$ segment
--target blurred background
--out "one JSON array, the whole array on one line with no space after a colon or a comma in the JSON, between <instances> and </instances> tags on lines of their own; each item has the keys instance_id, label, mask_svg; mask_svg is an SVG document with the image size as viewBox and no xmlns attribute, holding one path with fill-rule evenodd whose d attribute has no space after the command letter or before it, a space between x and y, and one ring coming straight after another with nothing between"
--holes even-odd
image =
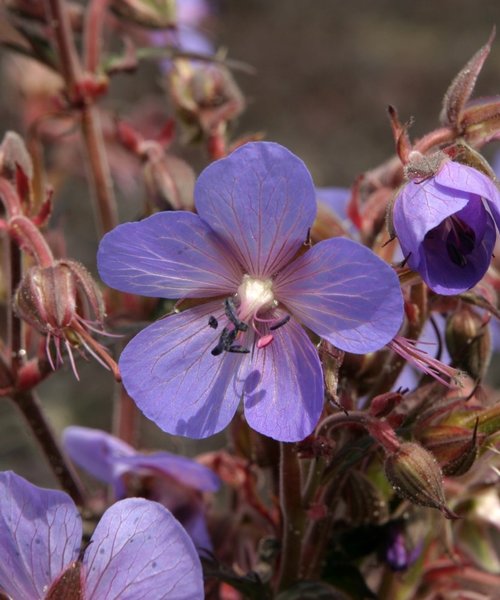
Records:
<instances>
[{"instance_id":1,"label":"blurred background","mask_svg":"<svg viewBox=\"0 0 500 600\"><path fill-rule=\"evenodd\" d=\"M387 159L393 152L393 141L387 117L387 105L396 106L403 121L414 118L411 136L418 137L437 126L443 94L458 71L487 39L494 25L500 25L500 5L498 0L441 0L437 2L411 2L404 0L293 0L222 0L213 4L213 15L203 26L217 47L227 49L228 57L251 66L255 71L235 70L233 74L247 100L247 108L234 125L233 138L256 131L288 147L307 163L317 186L349 186L357 175ZM97 241L82 164L67 135L44 157L49 171L62 155L66 155L64 172L50 173L57 192L52 228L65 231L67 255L81 261L95 274L95 253ZM110 375L95 363L79 362L80 383L76 381L68 366L40 386L40 396L57 431L70 423L103 428L110 428L113 385ZM47 466L28 437L20 418L5 398L0 404L0 469L14 469L35 483L54 483ZM151 61L141 64L137 73L114 77L105 105L125 117L150 104L170 114L164 91L165 84L158 66ZM0 50L2 80L0 95L0 134L10 129L24 133L23 90L40 83L27 74L25 63L13 61L6 51ZM191 442L168 438L149 423L142 423L142 439L147 447L161 447L193 454L221 443L220 439ZM475 95L487 96L500 93L500 39L496 40L479 80ZM145 194L140 181L131 181L119 193L122 218L138 217L138 197ZM178 147L176 151L187 158L198 172L209 160L202 149ZM486 155L492 157L496 147L491 143Z\"/></svg>"}]
</instances>

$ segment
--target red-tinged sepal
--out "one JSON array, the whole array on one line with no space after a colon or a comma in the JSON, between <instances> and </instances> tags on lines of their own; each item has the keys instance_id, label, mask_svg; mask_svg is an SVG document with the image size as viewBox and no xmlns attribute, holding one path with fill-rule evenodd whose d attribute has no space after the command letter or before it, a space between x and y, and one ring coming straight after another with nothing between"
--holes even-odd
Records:
<instances>
[{"instance_id":1,"label":"red-tinged sepal","mask_svg":"<svg viewBox=\"0 0 500 600\"><path fill-rule=\"evenodd\" d=\"M486 59L490 52L492 43L496 32L494 27L486 44L479 49L458 74L453 81L445 94L440 119L443 125L449 125L460 131L462 128L462 120L464 107L471 97L477 79Z\"/></svg>"},{"instance_id":2,"label":"red-tinged sepal","mask_svg":"<svg viewBox=\"0 0 500 600\"><path fill-rule=\"evenodd\" d=\"M54 581L45 597L46 600L83 600L84 596L83 591L83 575L80 561L75 561Z\"/></svg>"}]
</instances>

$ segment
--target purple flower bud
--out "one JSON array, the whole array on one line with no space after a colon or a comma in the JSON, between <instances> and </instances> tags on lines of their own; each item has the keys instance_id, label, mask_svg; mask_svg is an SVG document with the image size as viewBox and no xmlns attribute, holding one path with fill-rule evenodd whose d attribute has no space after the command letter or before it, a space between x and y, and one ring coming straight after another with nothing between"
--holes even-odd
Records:
<instances>
[{"instance_id":1,"label":"purple flower bud","mask_svg":"<svg viewBox=\"0 0 500 600\"><path fill-rule=\"evenodd\" d=\"M484 275L489 266L496 238L496 228L500 223L500 193L493 181L476 169L459 163L448 161L443 164L435 175L425 179L409 181L400 191L394 202L392 220L394 229L409 267L420 274L422 278L435 292L446 295L458 294L474 286Z\"/></svg>"}]
</instances>

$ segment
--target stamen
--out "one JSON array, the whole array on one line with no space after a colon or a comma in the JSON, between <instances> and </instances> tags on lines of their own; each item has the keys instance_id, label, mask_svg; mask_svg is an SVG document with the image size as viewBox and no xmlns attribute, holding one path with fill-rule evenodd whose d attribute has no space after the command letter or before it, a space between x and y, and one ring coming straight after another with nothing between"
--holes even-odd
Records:
<instances>
[{"instance_id":1,"label":"stamen","mask_svg":"<svg viewBox=\"0 0 500 600\"><path fill-rule=\"evenodd\" d=\"M225 327L222 331L219 340L218 344L210 351L213 356L217 356L221 354L225 351L227 352L242 353L248 353L249 350L240 345L234 343L236 339L238 333L238 329L229 329Z\"/></svg>"},{"instance_id":2,"label":"stamen","mask_svg":"<svg viewBox=\"0 0 500 600\"><path fill-rule=\"evenodd\" d=\"M237 310L233 299L230 297L225 299L224 303L225 309L225 313L228 318L233 324L237 330L244 332L248 330L248 325L239 319L237 315Z\"/></svg>"},{"instance_id":3,"label":"stamen","mask_svg":"<svg viewBox=\"0 0 500 600\"><path fill-rule=\"evenodd\" d=\"M208 322L208 324L211 328L216 329L217 329L218 325L218 321L214 316L210 316Z\"/></svg>"},{"instance_id":4,"label":"stamen","mask_svg":"<svg viewBox=\"0 0 500 600\"><path fill-rule=\"evenodd\" d=\"M450 259L453 263L462 268L466 266L468 263L467 259L454 244L453 242L447 241L446 246L447 252Z\"/></svg>"},{"instance_id":5,"label":"stamen","mask_svg":"<svg viewBox=\"0 0 500 600\"><path fill-rule=\"evenodd\" d=\"M227 352L236 353L248 353L251 351L250 350L240 345L231 345L227 350Z\"/></svg>"},{"instance_id":6,"label":"stamen","mask_svg":"<svg viewBox=\"0 0 500 600\"><path fill-rule=\"evenodd\" d=\"M256 345L258 349L261 349L267 346L273 341L274 337L273 335L269 334L264 336L263 336L258 340Z\"/></svg>"},{"instance_id":7,"label":"stamen","mask_svg":"<svg viewBox=\"0 0 500 600\"><path fill-rule=\"evenodd\" d=\"M272 331L276 330L281 327L285 325L290 319L291 318L290 315L287 315L275 324L274 325L269 327L270 330Z\"/></svg>"}]
</instances>

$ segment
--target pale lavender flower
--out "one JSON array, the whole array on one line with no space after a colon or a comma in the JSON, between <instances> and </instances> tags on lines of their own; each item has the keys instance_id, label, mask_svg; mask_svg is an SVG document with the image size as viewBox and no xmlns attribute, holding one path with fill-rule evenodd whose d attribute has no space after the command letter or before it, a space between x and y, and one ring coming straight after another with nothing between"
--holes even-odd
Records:
<instances>
[{"instance_id":1,"label":"pale lavender flower","mask_svg":"<svg viewBox=\"0 0 500 600\"><path fill-rule=\"evenodd\" d=\"M460 293L474 286L485 274L489 266L496 238L496 226L500 227L500 193L494 182L484 174L471 167L447 160L440 168L436 174L428 178L410 181L401 189L394 203L393 214L393 225L408 266L418 272L431 289L440 294L449 295Z\"/></svg>"},{"instance_id":2,"label":"pale lavender flower","mask_svg":"<svg viewBox=\"0 0 500 600\"><path fill-rule=\"evenodd\" d=\"M325 240L308 249L304 244L316 214L316 196L310 175L302 161L277 143L260 142L247 144L202 171L195 188L196 214L178 211L159 213L141 222L122 224L103 238L98 255L99 272L107 284L123 291L155 297L201 299L193 307L155 323L137 335L123 351L119 364L125 386L142 411L166 432L197 438L207 437L223 429L229 423L242 399L248 425L261 433L282 441L299 441L311 433L320 418L324 397L323 375L316 348L302 325L346 352L363 353L375 351L391 340L401 325L403 304L398 280L392 269L368 249L344 237Z\"/></svg>"},{"instance_id":3,"label":"pale lavender flower","mask_svg":"<svg viewBox=\"0 0 500 600\"><path fill-rule=\"evenodd\" d=\"M203 598L203 581L200 561L191 540L182 527L162 505L140 498L127 499L116 503L103 514L81 559L82 522L76 507L66 492L38 488L12 472L2 472L0 479L0 589L14 600L38 600L44 598L81 598L85 600L139 600L143 599L194 600Z\"/></svg>"},{"instance_id":4,"label":"pale lavender flower","mask_svg":"<svg viewBox=\"0 0 500 600\"><path fill-rule=\"evenodd\" d=\"M165 451L147 454L137 452L133 447L110 434L99 430L75 426L65 428L63 435L63 445L73 461L99 480L113 486L116 498L121 499L127 495L127 478L135 477L141 481L141 487L147 498L161 503L177 518L191 537L196 547L210 550L212 546L206 524L201 492L216 492L220 486L220 481L216 474L206 467L186 457L175 455Z\"/></svg>"}]
</instances>

